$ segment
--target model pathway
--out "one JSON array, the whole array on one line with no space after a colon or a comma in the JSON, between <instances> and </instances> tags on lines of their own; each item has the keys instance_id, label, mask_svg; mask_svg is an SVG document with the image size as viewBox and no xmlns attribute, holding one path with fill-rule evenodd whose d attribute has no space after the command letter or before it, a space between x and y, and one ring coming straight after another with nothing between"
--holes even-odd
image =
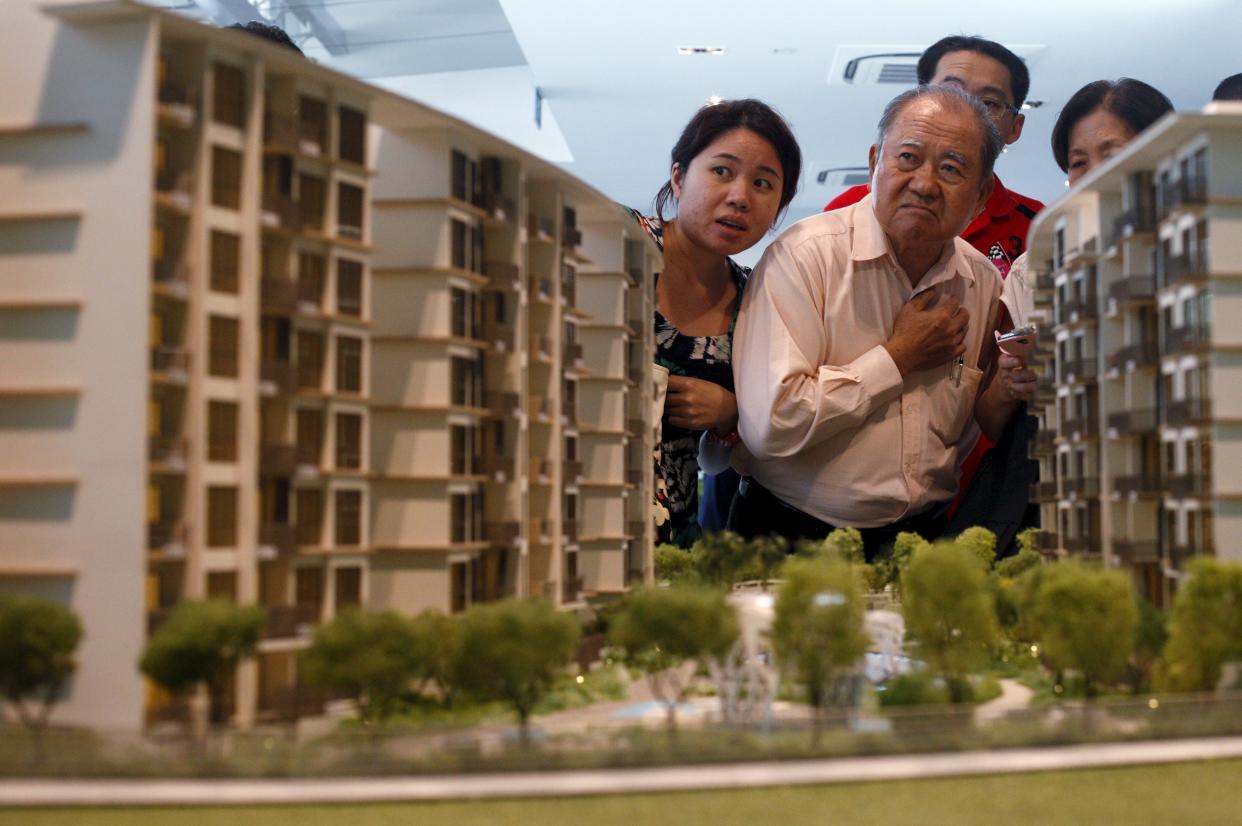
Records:
<instances>
[{"instance_id":1,"label":"model pathway","mask_svg":"<svg viewBox=\"0 0 1242 826\"><path fill-rule=\"evenodd\" d=\"M1242 758L1242 737L1126 742L1056 747L838 759L636 769L451 775L395 778L325 778L285 780L0 780L0 806L105 806L345 803L568 796L860 782L952 776L978 775Z\"/></svg>"}]
</instances>

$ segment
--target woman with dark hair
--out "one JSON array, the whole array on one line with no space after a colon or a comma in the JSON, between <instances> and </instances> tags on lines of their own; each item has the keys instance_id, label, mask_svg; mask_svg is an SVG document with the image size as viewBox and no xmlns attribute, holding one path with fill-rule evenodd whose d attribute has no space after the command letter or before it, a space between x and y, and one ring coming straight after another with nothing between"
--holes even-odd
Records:
<instances>
[{"instance_id":1,"label":"woman with dark hair","mask_svg":"<svg viewBox=\"0 0 1242 826\"><path fill-rule=\"evenodd\" d=\"M1062 109L1054 126L1051 140L1054 157L1059 167L1068 174L1068 182L1072 185L1094 167L1113 155L1123 146L1173 108L1171 101L1155 88L1141 81L1129 78L1122 78L1116 81L1100 80L1085 85L1074 94Z\"/></svg>"},{"instance_id":2,"label":"woman with dark hair","mask_svg":"<svg viewBox=\"0 0 1242 826\"><path fill-rule=\"evenodd\" d=\"M781 116L761 101L744 99L706 105L690 120L671 152L670 176L655 198L655 216L632 215L663 249L664 261L656 282L656 363L669 373L656 473L656 511L657 541L689 546L699 535L697 450L701 432L726 442L736 441L737 410L731 363L732 332L748 271L729 258L755 245L775 224L796 193L802 158L793 134ZM676 207L673 217L664 217L668 206Z\"/></svg>"}]
</instances>

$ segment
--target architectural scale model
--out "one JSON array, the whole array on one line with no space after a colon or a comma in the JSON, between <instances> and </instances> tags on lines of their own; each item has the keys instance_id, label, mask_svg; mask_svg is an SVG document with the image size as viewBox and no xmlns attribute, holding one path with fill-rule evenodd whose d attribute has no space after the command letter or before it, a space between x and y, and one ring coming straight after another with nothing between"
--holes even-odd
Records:
<instances>
[{"instance_id":1,"label":"architectural scale model","mask_svg":"<svg viewBox=\"0 0 1242 826\"><path fill-rule=\"evenodd\" d=\"M1040 459L1041 480L1031 492L1042 512L1041 546L1046 552L1080 555L1131 569L1140 592L1158 605L1167 605L1183 563L1193 554L1211 554L1234 561L1242 560L1242 324L1242 177L1242 108L1216 104L1203 113L1168 115L1037 217L1029 243L1046 369L1033 410L1041 415L1042 427L1032 444L1032 454Z\"/></svg>"},{"instance_id":2,"label":"architectural scale model","mask_svg":"<svg viewBox=\"0 0 1242 826\"><path fill-rule=\"evenodd\" d=\"M659 249L602 194L538 158L449 116L325 68L248 33L214 29L126 0L70 4L7 3L0 38L0 74L14 80L0 99L0 544L0 591L47 595L72 606L86 627L73 688L57 720L130 729L178 711L143 683L136 666L146 639L180 600L213 597L263 605L269 620L257 659L238 669L229 705L237 724L299 712L295 657L315 627L342 609L458 612L477 601L538 594L565 606L651 578L653 279Z\"/></svg>"}]
</instances>

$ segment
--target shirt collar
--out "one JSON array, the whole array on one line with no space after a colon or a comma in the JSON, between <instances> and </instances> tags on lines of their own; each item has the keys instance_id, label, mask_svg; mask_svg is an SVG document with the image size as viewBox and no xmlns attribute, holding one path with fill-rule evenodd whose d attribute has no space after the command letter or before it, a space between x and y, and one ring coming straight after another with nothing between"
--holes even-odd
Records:
<instances>
[{"instance_id":1,"label":"shirt collar","mask_svg":"<svg viewBox=\"0 0 1242 826\"><path fill-rule=\"evenodd\" d=\"M981 230L993 221L1004 217L1018 207L1018 201L1003 185L999 177L994 175L992 192L982 211L970 224L962 234L963 238L969 236Z\"/></svg>"},{"instance_id":2,"label":"shirt collar","mask_svg":"<svg viewBox=\"0 0 1242 826\"><path fill-rule=\"evenodd\" d=\"M887 237L874 212L874 195L870 194L854 206L852 215L853 231L850 252L851 261L873 261L887 256L894 267L899 267ZM957 275L972 283L976 280L972 269L957 248L957 238L946 242L940 257L919 283L919 291L940 282L946 281Z\"/></svg>"}]
</instances>

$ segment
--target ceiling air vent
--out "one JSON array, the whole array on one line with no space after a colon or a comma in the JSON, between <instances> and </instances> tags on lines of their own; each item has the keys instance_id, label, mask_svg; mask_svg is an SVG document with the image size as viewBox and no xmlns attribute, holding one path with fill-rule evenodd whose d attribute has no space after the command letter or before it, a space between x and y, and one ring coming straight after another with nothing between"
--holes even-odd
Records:
<instances>
[{"instance_id":1,"label":"ceiling air vent","mask_svg":"<svg viewBox=\"0 0 1242 826\"><path fill-rule=\"evenodd\" d=\"M850 59L845 66L841 77L844 82L855 85L894 84L908 86L917 85L917 62L920 56L919 52L888 52L863 55Z\"/></svg>"},{"instance_id":2,"label":"ceiling air vent","mask_svg":"<svg viewBox=\"0 0 1242 826\"><path fill-rule=\"evenodd\" d=\"M855 166L838 167L821 170L816 176L817 184L838 188L844 188L869 183L869 167Z\"/></svg>"}]
</instances>

